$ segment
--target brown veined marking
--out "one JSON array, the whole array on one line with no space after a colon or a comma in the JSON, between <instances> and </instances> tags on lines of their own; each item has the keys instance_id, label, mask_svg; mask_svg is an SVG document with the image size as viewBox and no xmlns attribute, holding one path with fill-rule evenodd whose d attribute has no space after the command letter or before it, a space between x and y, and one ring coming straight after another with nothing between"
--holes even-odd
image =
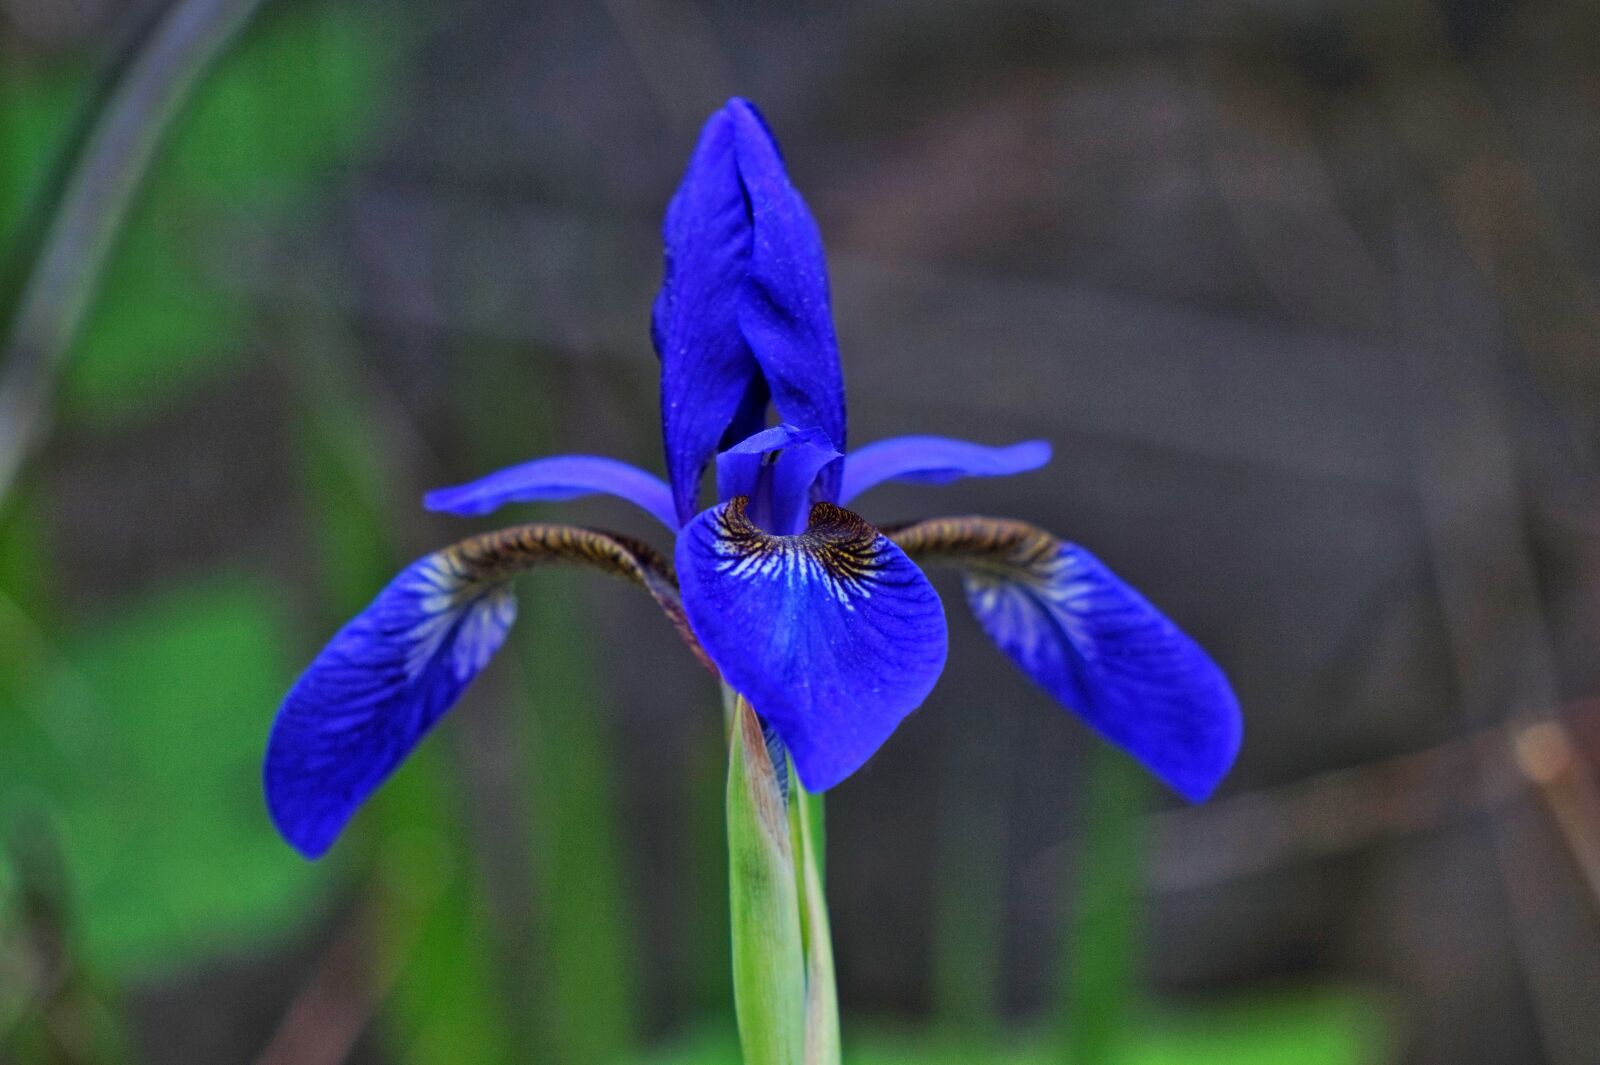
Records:
<instances>
[{"instance_id":1,"label":"brown veined marking","mask_svg":"<svg viewBox=\"0 0 1600 1065\"><path fill-rule=\"evenodd\" d=\"M861 594L883 562L876 547L879 530L853 512L830 503L818 502L812 506L805 531L795 535L779 535L766 532L747 517L748 497L740 496L732 498L716 516L719 551L725 558L724 568L738 575L779 566L814 567L843 592Z\"/></svg>"},{"instance_id":2,"label":"brown veined marking","mask_svg":"<svg viewBox=\"0 0 1600 1065\"><path fill-rule=\"evenodd\" d=\"M463 575L475 579L491 579L547 563L570 562L587 564L642 585L650 578L673 582L670 566L651 546L619 534L565 525L528 524L473 536L444 550L460 567Z\"/></svg>"},{"instance_id":3,"label":"brown veined marking","mask_svg":"<svg viewBox=\"0 0 1600 1065\"><path fill-rule=\"evenodd\" d=\"M688 647L703 665L716 672L692 631L683 612L675 578L669 562L651 546L625 535L568 525L531 523L480 534L456 543L438 553L458 580L481 589L539 565L562 563L583 564L643 586L662 609Z\"/></svg>"},{"instance_id":4,"label":"brown veined marking","mask_svg":"<svg viewBox=\"0 0 1600 1065\"><path fill-rule=\"evenodd\" d=\"M1059 538L1027 522L978 516L964 516L926 520L887 528L883 533L914 560L941 563L960 563L974 568L1018 572L1041 578L1047 575L1062 546Z\"/></svg>"}]
</instances>

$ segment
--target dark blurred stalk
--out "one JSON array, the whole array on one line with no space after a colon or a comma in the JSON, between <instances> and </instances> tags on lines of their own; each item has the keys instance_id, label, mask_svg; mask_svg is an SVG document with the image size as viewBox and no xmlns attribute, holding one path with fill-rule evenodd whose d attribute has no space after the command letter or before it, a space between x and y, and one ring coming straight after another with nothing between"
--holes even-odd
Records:
<instances>
[{"instance_id":1,"label":"dark blurred stalk","mask_svg":"<svg viewBox=\"0 0 1600 1065\"><path fill-rule=\"evenodd\" d=\"M1130 1029L1131 1018L1138 1005L1145 854L1144 814L1151 786L1142 769L1120 751L1098 742L1089 757L1084 812L1077 838L1074 887L1069 894L1060 1015L1056 1032L1057 1060L1072 1065L1105 1065L1116 1060Z\"/></svg>"},{"instance_id":2,"label":"dark blurred stalk","mask_svg":"<svg viewBox=\"0 0 1600 1065\"><path fill-rule=\"evenodd\" d=\"M931 994L936 1019L952 1037L982 1041L996 1032L1002 930L1004 831L998 819L987 816L995 804L977 801L973 809L965 809L942 821L932 948Z\"/></svg>"},{"instance_id":3,"label":"dark blurred stalk","mask_svg":"<svg viewBox=\"0 0 1600 1065\"><path fill-rule=\"evenodd\" d=\"M947 715L946 746L949 753L937 824L937 855L931 951L931 994L935 1017L950 1038L983 1046L996 1034L1001 968L1007 840L1005 769L994 765L996 759L1003 763L1010 740L1009 717L996 714L988 741L976 744L964 731L958 715Z\"/></svg>"},{"instance_id":4,"label":"dark blurred stalk","mask_svg":"<svg viewBox=\"0 0 1600 1065\"><path fill-rule=\"evenodd\" d=\"M494 959L496 933L478 888L481 876L467 832L463 832L462 789L438 743L425 745L379 793L357 825L345 853L364 848L361 891L371 906L372 960L368 980L388 995L389 1045L394 1061L431 1065L488 1065L519 1060ZM292 374L305 507L310 517L325 634L367 603L409 555L409 545L399 533L411 494L394 456L407 453L414 443L379 404L356 366L356 342L339 323L303 308L276 321L274 331Z\"/></svg>"},{"instance_id":5,"label":"dark blurred stalk","mask_svg":"<svg viewBox=\"0 0 1600 1065\"><path fill-rule=\"evenodd\" d=\"M1405 367L1415 444L1415 476L1432 568L1456 679L1459 713L1469 729L1504 728L1501 740L1544 723L1557 728L1563 678L1552 639L1540 572L1529 536L1531 487L1523 480L1519 442L1511 431L1499 324L1480 290L1476 266L1409 219L1397 228L1394 252L1397 329L1408 355ZM1572 977L1549 918L1563 903L1549 889L1555 854L1541 836L1528 834L1522 803L1496 805L1490 823L1513 942L1544 1047L1541 1059L1560 1065L1594 1061L1587 1003L1575 1009L1565 987ZM1487 797L1503 786L1503 755L1487 745L1478 752L1478 789Z\"/></svg>"},{"instance_id":6,"label":"dark blurred stalk","mask_svg":"<svg viewBox=\"0 0 1600 1065\"><path fill-rule=\"evenodd\" d=\"M5 498L36 439L45 427L55 374L75 339L95 293L104 266L163 137L205 73L241 31L263 0L177 0L108 94L70 170L6 331L0 355L0 498Z\"/></svg>"},{"instance_id":7,"label":"dark blurred stalk","mask_svg":"<svg viewBox=\"0 0 1600 1065\"><path fill-rule=\"evenodd\" d=\"M725 826L726 758L724 715L716 714L708 711L684 726L691 733L687 747L687 765L680 784L684 809L683 826L675 838L684 853L682 879L678 891L678 927L674 942L678 981L684 989L686 1015L724 1015L733 992L730 955L729 892Z\"/></svg>"},{"instance_id":8,"label":"dark blurred stalk","mask_svg":"<svg viewBox=\"0 0 1600 1065\"><path fill-rule=\"evenodd\" d=\"M546 570L521 581L519 618L513 639L522 681L511 707L516 719L504 723L518 749L515 780L528 829L533 939L525 959L538 997L527 1004L527 1035L547 1051L546 1059L577 1065L606 1065L630 1057L637 1041L642 951L626 873L626 834L619 808L621 771L614 733L617 721L599 680L598 663L618 648L601 643L583 605L597 584L589 575ZM571 409L575 390L559 357L514 346L475 341L452 352L452 370L467 437L458 451L467 457L446 481L466 480L515 461L561 451L562 411ZM506 514L489 519L526 520L530 516ZM508 382L530 381L528 388L508 388Z\"/></svg>"},{"instance_id":9,"label":"dark blurred stalk","mask_svg":"<svg viewBox=\"0 0 1600 1065\"><path fill-rule=\"evenodd\" d=\"M643 958L623 869L624 833L617 807L619 767L611 733L613 719L595 677L594 628L580 604L580 581L589 586L588 574L538 573L523 598L520 650L528 696L523 702L533 721L534 740L527 745L525 788L531 798L534 845L534 876L544 932L530 961L542 968L549 992L538 1017L548 1028L544 1041L558 1049L556 1059L574 1065L604 1065L625 1059L635 1047L638 977L635 968Z\"/></svg>"},{"instance_id":10,"label":"dark blurred stalk","mask_svg":"<svg viewBox=\"0 0 1600 1065\"><path fill-rule=\"evenodd\" d=\"M0 972L9 982L0 988L0 1061L31 1065L106 1065L130 1060L118 1010L108 1003L108 996L78 959L70 880L52 820L27 811L10 811L0 830Z\"/></svg>"}]
</instances>

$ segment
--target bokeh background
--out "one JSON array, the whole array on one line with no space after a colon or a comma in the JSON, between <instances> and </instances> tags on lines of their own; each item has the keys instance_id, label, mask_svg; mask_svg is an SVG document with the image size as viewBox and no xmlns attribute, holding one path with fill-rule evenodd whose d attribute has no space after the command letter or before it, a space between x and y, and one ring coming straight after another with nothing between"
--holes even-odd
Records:
<instances>
[{"instance_id":1,"label":"bokeh background","mask_svg":"<svg viewBox=\"0 0 1600 1065\"><path fill-rule=\"evenodd\" d=\"M1600 480L1600 10L1576 0L1215 0L1209 3L835 2L263 0L0 0L0 707L0 1061L32 1063L732 1063L717 692L636 590L580 574L533 574L509 649L323 863L305 864L273 835L259 799L259 757L280 694L329 634L405 561L477 527L423 513L419 493L545 452L594 451L660 469L649 303L659 276L658 222L705 114L736 92L764 106L827 239L856 443L903 432L1054 441L1056 462L1025 478L875 493L862 508L876 522L962 511L1024 516L1091 547L1201 639L1235 679L1248 721L1242 759L1214 802L1189 809L1144 780L1009 669L943 584L954 630L946 679L865 770L829 796L829 871L849 1059L855 1062L1590 1064L1600 1059ZM523 511L660 538L623 504L586 501Z\"/></svg>"}]
</instances>

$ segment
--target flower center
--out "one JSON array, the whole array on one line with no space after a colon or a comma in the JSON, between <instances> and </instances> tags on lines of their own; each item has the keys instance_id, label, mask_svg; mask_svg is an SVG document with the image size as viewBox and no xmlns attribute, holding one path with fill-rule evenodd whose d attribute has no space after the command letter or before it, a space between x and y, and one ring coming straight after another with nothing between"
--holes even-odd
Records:
<instances>
[{"instance_id":1,"label":"flower center","mask_svg":"<svg viewBox=\"0 0 1600 1065\"><path fill-rule=\"evenodd\" d=\"M799 429L788 424L760 431L719 455L717 462L719 500L726 501L742 495L749 500L746 512L750 521L769 534L794 535L804 531L812 503L834 501L820 499L817 489L818 474L840 456L821 429Z\"/></svg>"}]
</instances>

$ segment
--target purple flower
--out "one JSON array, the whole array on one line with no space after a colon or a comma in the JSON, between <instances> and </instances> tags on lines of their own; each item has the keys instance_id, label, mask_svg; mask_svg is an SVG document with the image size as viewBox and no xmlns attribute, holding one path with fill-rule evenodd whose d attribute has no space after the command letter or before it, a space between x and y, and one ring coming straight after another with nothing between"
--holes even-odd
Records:
<instances>
[{"instance_id":1,"label":"purple flower","mask_svg":"<svg viewBox=\"0 0 1600 1065\"><path fill-rule=\"evenodd\" d=\"M333 639L291 690L273 727L264 770L268 806L283 836L309 858L323 853L355 811L451 706L500 645L516 611L507 583L516 572L549 562L582 562L645 586L703 660L744 695L791 754L799 780L812 792L831 788L859 768L927 696L945 665L947 636L942 603L917 563L950 564L963 571L967 602L992 640L1046 691L1191 801L1207 797L1233 763L1242 732L1238 704L1221 670L1190 638L1085 550L1018 521L963 516L880 530L844 506L885 480L943 482L1026 472L1049 461L1049 445L1036 441L995 448L933 436L901 437L847 451L845 398L820 235L758 110L737 98L710 117L667 214L665 271L651 330L661 362L661 410L668 480L614 460L587 455L538 459L426 497L428 508L464 515L484 514L508 504L608 493L632 501L669 528L676 538L672 564L646 545L615 534L557 525L527 525L475 537L412 563ZM702 510L699 483L714 458L719 502Z\"/></svg>"}]
</instances>

